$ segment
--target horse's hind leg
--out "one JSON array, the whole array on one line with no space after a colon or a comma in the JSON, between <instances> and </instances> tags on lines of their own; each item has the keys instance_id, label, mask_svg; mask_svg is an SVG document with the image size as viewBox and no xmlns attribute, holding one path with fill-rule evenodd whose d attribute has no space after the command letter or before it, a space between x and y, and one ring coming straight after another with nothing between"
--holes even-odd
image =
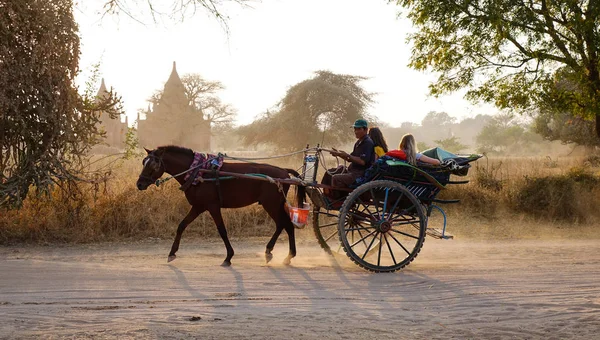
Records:
<instances>
[{"instance_id":1,"label":"horse's hind leg","mask_svg":"<svg viewBox=\"0 0 600 340\"><path fill-rule=\"evenodd\" d=\"M275 221L277 228L275 233L267 246L266 254L267 262L272 258L271 251L273 249L274 245L282 230L285 229L288 235L290 251L283 263L289 265L292 258L296 256L296 251L294 227L289 217L284 208L284 203L280 201L280 203L267 206L263 204L263 206L272 219Z\"/></svg>"},{"instance_id":2,"label":"horse's hind leg","mask_svg":"<svg viewBox=\"0 0 600 340\"><path fill-rule=\"evenodd\" d=\"M171 250L168 257L168 263L176 259L176 252L178 251L182 234L188 225L195 220L200 213L204 211L203 209L199 209L193 206L192 207L184 219L180 223L178 227L177 231Z\"/></svg>"},{"instance_id":3,"label":"horse's hind leg","mask_svg":"<svg viewBox=\"0 0 600 340\"><path fill-rule=\"evenodd\" d=\"M289 253L287 257L285 258L283 263L288 266L291 262L291 259L295 257L296 255L295 229L290 219L286 215L284 210L284 216L285 216L287 217L287 221L282 221L283 224L286 232L288 234L289 244Z\"/></svg>"},{"instance_id":4,"label":"horse's hind leg","mask_svg":"<svg viewBox=\"0 0 600 340\"><path fill-rule=\"evenodd\" d=\"M234 255L234 251L230 243L221 213L220 207L216 206L217 207L211 207L208 209L217 227L219 233L225 245L227 252L227 257L220 266L231 266L231 259Z\"/></svg>"},{"instance_id":5,"label":"horse's hind leg","mask_svg":"<svg viewBox=\"0 0 600 340\"><path fill-rule=\"evenodd\" d=\"M283 229L283 226L279 223L277 223L276 228L276 230L266 247L265 255L266 263L269 263L272 259L273 258L272 251L277 240L281 233Z\"/></svg>"}]
</instances>

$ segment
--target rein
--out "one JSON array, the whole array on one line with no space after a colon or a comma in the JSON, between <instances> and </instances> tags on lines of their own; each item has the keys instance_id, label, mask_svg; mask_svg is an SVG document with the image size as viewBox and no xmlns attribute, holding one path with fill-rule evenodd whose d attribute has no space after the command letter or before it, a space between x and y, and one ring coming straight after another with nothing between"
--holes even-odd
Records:
<instances>
[{"instance_id":1,"label":"rein","mask_svg":"<svg viewBox=\"0 0 600 340\"><path fill-rule=\"evenodd\" d=\"M312 148L308 148L286 154L267 157L246 158L229 156L223 153L218 153L217 157L210 158L198 165L190 168L177 174L169 176L163 179L159 178L154 182L157 187L174 178L175 178L202 167L214 159L221 157L224 159L228 159L240 161L244 161L252 163L255 160L262 160L282 158L308 151L317 151L322 162L324 165L324 158L321 151L335 151L329 149L318 147L314 147ZM164 171L164 164L162 158L154 155L148 155L147 158L152 158L157 159ZM218 179L214 178L204 179L200 178L200 182L209 181L217 181ZM237 176L227 176L218 178L221 180L237 178ZM152 179L146 176L141 176L141 178L152 180ZM338 165L339 167L339 160Z\"/></svg>"},{"instance_id":2,"label":"rein","mask_svg":"<svg viewBox=\"0 0 600 340\"><path fill-rule=\"evenodd\" d=\"M157 187L171 179L178 177L187 173L194 170L198 169L202 167L212 160L218 158L216 157L212 157L214 158L209 158L205 161L202 163L197 165L177 174L173 175L171 175L163 179L158 178L155 182L155 184ZM165 166L163 165L162 164L162 157L159 159L161 166ZM195 176L191 176L190 178L192 182L193 181ZM200 179L200 183L204 181L204 179ZM153 156L157 159L159 157Z\"/></svg>"}]
</instances>

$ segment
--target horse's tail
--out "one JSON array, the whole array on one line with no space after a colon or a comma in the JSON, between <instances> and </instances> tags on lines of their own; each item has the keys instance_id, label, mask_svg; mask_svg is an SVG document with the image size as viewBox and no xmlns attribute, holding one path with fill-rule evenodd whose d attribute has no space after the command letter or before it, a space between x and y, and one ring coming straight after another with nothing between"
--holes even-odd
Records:
<instances>
[{"instance_id":1,"label":"horse's tail","mask_svg":"<svg viewBox=\"0 0 600 340\"><path fill-rule=\"evenodd\" d=\"M297 191L296 196L298 207L302 208L304 203L306 200L306 189L305 187L301 185L297 185ZM288 173L298 178L300 177L300 174L296 171L292 169L285 169Z\"/></svg>"}]
</instances>

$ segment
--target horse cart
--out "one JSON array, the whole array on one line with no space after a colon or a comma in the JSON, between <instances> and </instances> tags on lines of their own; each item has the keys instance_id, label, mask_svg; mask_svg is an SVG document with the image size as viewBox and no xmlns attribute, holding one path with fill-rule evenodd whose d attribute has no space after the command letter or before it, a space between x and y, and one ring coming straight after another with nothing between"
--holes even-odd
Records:
<instances>
[{"instance_id":1,"label":"horse cart","mask_svg":"<svg viewBox=\"0 0 600 340\"><path fill-rule=\"evenodd\" d=\"M308 181L306 189L308 195L313 203L312 218L312 228L321 247L329 254L344 253L354 262L365 269L376 272L392 272L403 268L416 258L423 245L426 235L440 239L453 238L446 231L446 216L439 204L456 203L460 200L450 200L438 199L437 195L448 185L469 183L466 181L450 181L451 175L465 176L470 166L469 163L478 159L481 155L458 156L445 153L444 166L413 166L405 162L388 157L381 158L367 172L361 182L357 183L345 193L340 195L340 189L333 190L329 186L316 183L316 176L320 160L324 160L321 148L314 151L306 151L302 174L304 181ZM435 216L437 226L430 226L429 221ZM431 151L437 157L437 151L444 152L436 148Z\"/></svg>"},{"instance_id":2,"label":"horse cart","mask_svg":"<svg viewBox=\"0 0 600 340\"><path fill-rule=\"evenodd\" d=\"M143 161L143 168L137 183L138 190L145 190L152 184L158 185L173 178L179 182L192 208L180 224L168 257L169 262L175 260L182 234L188 225L205 210L210 213L225 244L227 255L222 265L229 266L234 253L228 238L221 212L221 208L239 208L258 202L275 222L276 230L266 247L265 257L268 263L272 258L272 250L281 232L285 230L289 237L290 253L283 262L288 265L296 253L293 221L287 216L303 207L293 208L287 202L287 194L291 185L297 186L297 200L302 203L306 193L312 202L312 226L320 246L329 253L344 253L359 266L374 272L392 272L403 268L416 258L423 245L426 235L443 239L452 238L445 230L446 218L444 211L438 204L459 202L456 200L443 200L436 197L447 185L468 183L450 180L451 175L465 176L472 162L481 155L457 156L438 149L431 149L427 155L443 161L441 166L413 166L403 161L387 156L379 158L351 188L335 188L317 181L319 166L325 166L323 152L331 151L318 146L314 148L308 147L292 154L303 154L304 160L301 170L284 169L267 164L254 163L254 159L244 159L221 155L204 155L185 148L169 146L147 151L148 155ZM224 159L243 161L236 163L224 163ZM172 175L164 179L160 179L165 172ZM431 222L436 222L440 228L435 228ZM326 169L326 174L330 175L332 170Z\"/></svg>"}]
</instances>

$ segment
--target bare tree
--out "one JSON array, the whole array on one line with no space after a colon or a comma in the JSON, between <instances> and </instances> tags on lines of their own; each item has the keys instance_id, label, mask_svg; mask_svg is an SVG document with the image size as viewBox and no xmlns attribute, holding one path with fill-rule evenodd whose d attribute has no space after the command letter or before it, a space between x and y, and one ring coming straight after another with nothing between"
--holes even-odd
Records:
<instances>
[{"instance_id":1,"label":"bare tree","mask_svg":"<svg viewBox=\"0 0 600 340\"><path fill-rule=\"evenodd\" d=\"M200 12L204 12L216 19L227 29L227 22L229 18L224 13L223 7L227 4L235 4L247 7L253 2L258 2L261 0L173 0L169 1L149 0L138 1L134 0L106 0L103 7L105 14L117 15L121 13L139 22L139 17L138 13L148 11L156 22L159 17L165 17L178 20L183 20Z\"/></svg>"},{"instance_id":2,"label":"bare tree","mask_svg":"<svg viewBox=\"0 0 600 340\"><path fill-rule=\"evenodd\" d=\"M237 110L229 104L223 104L218 97L211 96L205 98L202 100L195 103L197 109L201 111L205 120L207 120L213 127L218 126L230 126L236 118L237 114Z\"/></svg>"},{"instance_id":3,"label":"bare tree","mask_svg":"<svg viewBox=\"0 0 600 340\"><path fill-rule=\"evenodd\" d=\"M199 74L194 73L192 74L186 74L181 77L186 97L188 101L188 105L194 109L193 112L202 115L203 120L208 122L212 127L217 126L230 125L235 119L237 115L237 110L229 104L224 104L218 96L217 92L225 89L224 85L219 81L215 81L207 80ZM156 104L160 102L163 94L163 90L156 90L148 100L151 104Z\"/></svg>"}]
</instances>

